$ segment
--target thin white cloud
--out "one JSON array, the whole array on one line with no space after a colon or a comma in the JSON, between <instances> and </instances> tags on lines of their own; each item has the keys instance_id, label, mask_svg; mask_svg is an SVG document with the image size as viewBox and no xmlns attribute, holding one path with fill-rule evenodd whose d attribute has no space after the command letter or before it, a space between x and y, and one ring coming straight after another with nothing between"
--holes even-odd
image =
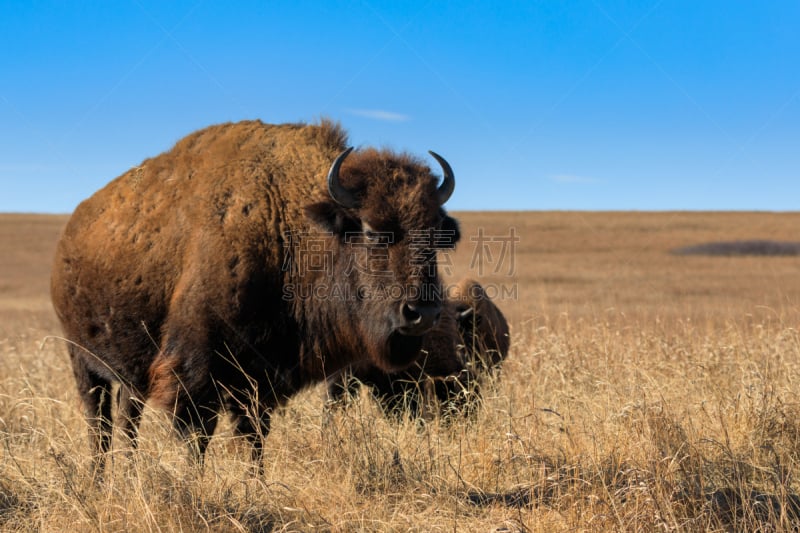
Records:
<instances>
[{"instance_id":1,"label":"thin white cloud","mask_svg":"<svg viewBox=\"0 0 800 533\"><path fill-rule=\"evenodd\" d=\"M557 183L566 184L596 184L601 182L601 180L594 178L590 177L573 175L567 174L561 174L559 175L554 175L549 177L550 180Z\"/></svg>"},{"instance_id":2,"label":"thin white cloud","mask_svg":"<svg viewBox=\"0 0 800 533\"><path fill-rule=\"evenodd\" d=\"M348 109L347 111L351 114L371 119L384 121L397 122L404 122L410 120L410 117L407 115L390 111L377 109Z\"/></svg>"}]
</instances>

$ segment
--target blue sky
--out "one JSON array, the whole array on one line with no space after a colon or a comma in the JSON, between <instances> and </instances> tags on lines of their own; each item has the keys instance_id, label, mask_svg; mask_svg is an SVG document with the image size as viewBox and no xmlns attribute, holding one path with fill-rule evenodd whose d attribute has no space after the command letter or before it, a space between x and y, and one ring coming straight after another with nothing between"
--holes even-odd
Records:
<instances>
[{"instance_id":1,"label":"blue sky","mask_svg":"<svg viewBox=\"0 0 800 533\"><path fill-rule=\"evenodd\" d=\"M458 183L449 209L716 209L796 210L800 199L800 3L795 0L499 1L264 1L254 2L117 0L70 2L0 0L0 211L69 212L84 198L139 161L168 149L186 133L213 123L255 118L270 122L314 121L323 115L343 122L356 146L381 145L423 154L433 148L453 165Z\"/></svg>"}]
</instances>

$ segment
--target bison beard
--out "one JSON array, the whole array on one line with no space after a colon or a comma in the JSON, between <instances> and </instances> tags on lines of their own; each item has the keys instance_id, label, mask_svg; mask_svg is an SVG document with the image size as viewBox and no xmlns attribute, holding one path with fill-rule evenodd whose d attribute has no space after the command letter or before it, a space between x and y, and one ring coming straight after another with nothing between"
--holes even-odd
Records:
<instances>
[{"instance_id":1,"label":"bison beard","mask_svg":"<svg viewBox=\"0 0 800 533\"><path fill-rule=\"evenodd\" d=\"M252 441L254 458L260 463L262 440L269 430L271 410L302 388L363 360L380 369L395 370L413 363L420 351L423 336L436 324L442 304L440 288L435 259L441 230L452 234L451 247L458 239L457 223L441 207L455 187L452 169L439 155L432 154L444 171L441 182L424 163L408 155L370 149L350 152L343 129L331 123L272 125L250 121L205 128L179 141L174 148L129 170L82 203L69 221L57 249L51 279L52 301L67 338L70 359L87 418L98 471L111 444L112 414L110 395L113 384L119 384L117 421L134 446L143 404L148 401L173 412L176 428L192 441L201 460L222 409L236 417L236 431ZM401 295L367 299L346 299L323 287L345 287L347 295L392 285L413 289ZM324 250L325 269L310 268L304 260L310 250ZM312 298L286 297L303 285L322 290ZM375 252L368 272L358 268L357 254ZM375 239L376 234L392 235L389 244Z\"/></svg>"},{"instance_id":2,"label":"bison beard","mask_svg":"<svg viewBox=\"0 0 800 533\"><path fill-rule=\"evenodd\" d=\"M397 332L392 332L389 337L389 346L388 351L390 355L390 363L393 368L401 369L407 367L416 360L419 355L422 344L422 337L405 335Z\"/></svg>"},{"instance_id":3,"label":"bison beard","mask_svg":"<svg viewBox=\"0 0 800 533\"><path fill-rule=\"evenodd\" d=\"M425 395L438 402L442 417L457 414L466 416L474 413L480 397L480 383L488 375L497 372L508 353L510 342L508 324L503 314L478 282L465 277L454 286L444 306L442 319L422 340L422 355L409 369L388 373L367 363L356 364L328 380L328 406L346 406L350 398L358 392L358 384L363 385L378 402L386 414L396 419L406 414L414 418L424 415Z\"/></svg>"}]
</instances>

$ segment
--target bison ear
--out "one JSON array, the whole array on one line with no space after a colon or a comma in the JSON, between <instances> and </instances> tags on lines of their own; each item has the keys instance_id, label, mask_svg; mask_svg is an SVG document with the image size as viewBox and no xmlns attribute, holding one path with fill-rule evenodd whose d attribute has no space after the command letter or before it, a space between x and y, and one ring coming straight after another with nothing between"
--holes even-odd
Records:
<instances>
[{"instance_id":1,"label":"bison ear","mask_svg":"<svg viewBox=\"0 0 800 533\"><path fill-rule=\"evenodd\" d=\"M440 224L441 238L437 240L437 248L448 249L452 249L460 239L461 236L458 222L453 218L445 214L444 215Z\"/></svg>"},{"instance_id":2,"label":"bison ear","mask_svg":"<svg viewBox=\"0 0 800 533\"><path fill-rule=\"evenodd\" d=\"M351 216L340 206L332 201L322 201L305 206L305 212L309 219L315 224L326 231L339 235L343 235L349 232L358 232L361 228L360 223Z\"/></svg>"}]
</instances>

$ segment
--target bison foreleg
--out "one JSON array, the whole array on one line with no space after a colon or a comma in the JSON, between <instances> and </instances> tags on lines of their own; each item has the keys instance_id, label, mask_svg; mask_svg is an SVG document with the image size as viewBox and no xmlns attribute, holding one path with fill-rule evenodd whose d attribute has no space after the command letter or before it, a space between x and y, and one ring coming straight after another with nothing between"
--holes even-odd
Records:
<instances>
[{"instance_id":1,"label":"bison foreleg","mask_svg":"<svg viewBox=\"0 0 800 533\"><path fill-rule=\"evenodd\" d=\"M134 449L137 447L137 438L138 428L141 418L144 405L144 399L136 391L133 387L123 384L119 387L118 396L118 418L121 430L126 437L131 448Z\"/></svg>"},{"instance_id":2,"label":"bison foreleg","mask_svg":"<svg viewBox=\"0 0 800 533\"><path fill-rule=\"evenodd\" d=\"M213 396L205 397L200 397L192 395L180 394L175 407L173 423L179 433L189 444L190 454L197 464L202 467L205 453L218 421L219 402L214 400Z\"/></svg>"},{"instance_id":3,"label":"bison foreleg","mask_svg":"<svg viewBox=\"0 0 800 533\"><path fill-rule=\"evenodd\" d=\"M251 454L254 465L257 467L259 474L263 473L263 444L270 430L271 420L271 409L265 409L259 408L256 413L248 413L239 415L236 420L236 433L246 438L251 446Z\"/></svg>"},{"instance_id":4,"label":"bison foreleg","mask_svg":"<svg viewBox=\"0 0 800 533\"><path fill-rule=\"evenodd\" d=\"M245 438L251 446L251 453L253 461L260 475L263 471L263 444L269 433L270 429L273 406L268 402L259 401L257 393L252 390L230 390L227 402L227 407L233 418L236 434Z\"/></svg>"}]
</instances>

